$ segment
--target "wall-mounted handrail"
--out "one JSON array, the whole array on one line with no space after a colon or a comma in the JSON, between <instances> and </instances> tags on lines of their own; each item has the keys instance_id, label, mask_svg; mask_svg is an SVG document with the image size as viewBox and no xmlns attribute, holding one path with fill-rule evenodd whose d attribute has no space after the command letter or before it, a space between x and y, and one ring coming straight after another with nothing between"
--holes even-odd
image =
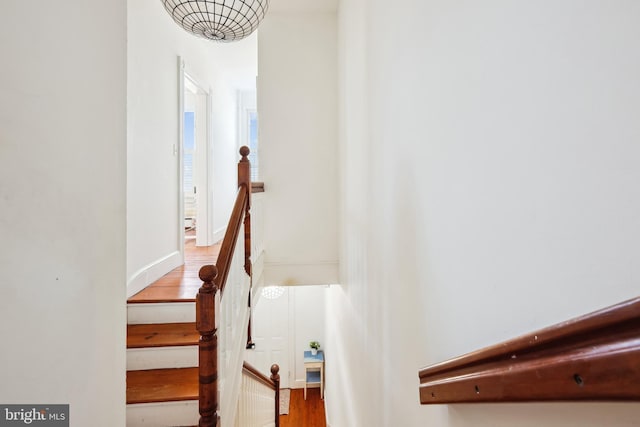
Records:
<instances>
[{"instance_id":1,"label":"wall-mounted handrail","mask_svg":"<svg viewBox=\"0 0 640 427\"><path fill-rule=\"evenodd\" d=\"M419 371L420 386L419 391L421 404L534 401L640 401L640 297L514 339L424 368Z\"/></svg>"}]
</instances>

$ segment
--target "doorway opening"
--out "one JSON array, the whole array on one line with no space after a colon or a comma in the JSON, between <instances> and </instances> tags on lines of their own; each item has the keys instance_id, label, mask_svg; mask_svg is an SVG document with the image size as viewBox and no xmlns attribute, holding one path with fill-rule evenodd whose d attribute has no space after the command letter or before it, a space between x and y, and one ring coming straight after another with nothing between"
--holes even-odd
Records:
<instances>
[{"instance_id":1,"label":"doorway opening","mask_svg":"<svg viewBox=\"0 0 640 427\"><path fill-rule=\"evenodd\" d=\"M180 237L183 256L185 245L194 246L207 246L211 245L210 232L211 201L210 192L210 122L210 94L190 75L183 70L185 65L181 64L181 110L180 114L181 130L180 168L181 172L180 207Z\"/></svg>"}]
</instances>

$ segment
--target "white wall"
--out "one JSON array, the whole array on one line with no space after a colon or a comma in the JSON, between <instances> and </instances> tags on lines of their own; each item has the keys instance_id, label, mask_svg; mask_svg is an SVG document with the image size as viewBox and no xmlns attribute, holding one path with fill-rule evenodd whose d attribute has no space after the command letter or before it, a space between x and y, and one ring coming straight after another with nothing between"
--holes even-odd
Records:
<instances>
[{"instance_id":1,"label":"white wall","mask_svg":"<svg viewBox=\"0 0 640 427\"><path fill-rule=\"evenodd\" d=\"M3 23L0 27L0 54L4 60L0 72L0 300L0 340L2 347L0 354L0 402L22 404L70 404L70 424L111 427L125 425L125 284L126 64L126 5L125 1L66 0L55 2L31 2L8 0L2 4Z\"/></svg>"},{"instance_id":2,"label":"white wall","mask_svg":"<svg viewBox=\"0 0 640 427\"><path fill-rule=\"evenodd\" d=\"M310 351L309 341L319 341L324 352L325 338L325 300L329 287L321 285L319 286L299 286L289 287L290 291L291 315L290 322L293 331L291 344L293 359L291 388L303 388L306 376L304 364L304 351ZM330 358L331 354L325 354L325 358Z\"/></svg>"},{"instance_id":3,"label":"white wall","mask_svg":"<svg viewBox=\"0 0 640 427\"><path fill-rule=\"evenodd\" d=\"M266 374L273 363L280 364L281 384L283 388L303 388L305 379L304 352L310 350L309 342L313 340L320 342L323 350L326 338L325 331L325 300L329 288L324 285L310 286L285 286L283 295L276 299L268 299L262 296L253 300L254 308L252 312L253 338L255 349L247 351L245 357L248 362ZM332 357L329 353L325 357Z\"/></svg>"},{"instance_id":4,"label":"white wall","mask_svg":"<svg viewBox=\"0 0 640 427\"><path fill-rule=\"evenodd\" d=\"M258 100L261 173L268 196L265 202L266 257L265 284L312 284L336 282L338 253L337 235L338 227L337 202L338 181L337 172L337 74L336 14L329 12L308 13L304 12L286 13L270 12L261 25L259 37L259 63Z\"/></svg>"},{"instance_id":5,"label":"white wall","mask_svg":"<svg viewBox=\"0 0 640 427\"><path fill-rule=\"evenodd\" d=\"M330 426L575 426L633 426L640 416L638 404L418 405L418 368L633 297L638 294L640 225L639 170L640 54L640 4L631 1L467 2L400 0L392 5L380 0L343 0L340 9L341 149L342 287L332 287L327 302L328 406Z\"/></svg>"},{"instance_id":6,"label":"white wall","mask_svg":"<svg viewBox=\"0 0 640 427\"><path fill-rule=\"evenodd\" d=\"M192 36L177 26L159 3L137 0L128 0L128 7L128 161L127 198L128 202L127 273L130 293L158 278L180 262L177 253L183 243L179 241L178 158L173 149L179 138L178 85L178 55L184 59L186 71L205 89L210 91L212 98L212 130L211 141L212 175L211 196L213 200L213 232L220 231L226 227L236 193L237 134L236 112L237 90L254 87L257 67L257 37L253 36L234 44L217 44Z\"/></svg>"}]
</instances>

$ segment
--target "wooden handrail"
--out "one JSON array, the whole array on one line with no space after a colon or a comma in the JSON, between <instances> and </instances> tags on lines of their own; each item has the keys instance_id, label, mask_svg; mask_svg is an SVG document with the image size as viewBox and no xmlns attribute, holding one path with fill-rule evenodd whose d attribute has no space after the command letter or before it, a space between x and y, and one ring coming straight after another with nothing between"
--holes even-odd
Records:
<instances>
[{"instance_id":1,"label":"wooden handrail","mask_svg":"<svg viewBox=\"0 0 640 427\"><path fill-rule=\"evenodd\" d=\"M424 368L419 371L420 385L420 399L422 404L489 402L594 400L607 401L640 401L640 297L602 310L565 322L462 356Z\"/></svg>"},{"instance_id":2,"label":"wooden handrail","mask_svg":"<svg viewBox=\"0 0 640 427\"><path fill-rule=\"evenodd\" d=\"M276 389L276 385L272 378L268 377L260 372L259 370L247 362L245 361L243 364L243 373L248 376L270 388L275 391ZM273 366L277 367L276 372L279 371L279 367L277 364Z\"/></svg>"},{"instance_id":3,"label":"wooden handrail","mask_svg":"<svg viewBox=\"0 0 640 427\"><path fill-rule=\"evenodd\" d=\"M250 217L251 195L250 166L248 158L250 151L248 147L241 147L240 152L242 157L238 164L238 192L217 260L216 265L204 265L199 272L199 276L203 283L196 298L196 328L201 336L199 343L199 407L200 417L199 426L204 427L218 426L220 421L219 413L218 388L218 337L216 325L216 298L222 298L231 266L233 256L241 228L244 224L244 265L246 273L251 277L251 236Z\"/></svg>"},{"instance_id":4,"label":"wooden handrail","mask_svg":"<svg viewBox=\"0 0 640 427\"><path fill-rule=\"evenodd\" d=\"M275 392L275 408L274 406L275 414L275 426L279 427L280 423L279 421L280 417L280 385L279 364L273 364L270 369L271 373L271 377L268 377L260 372L257 368L254 367L246 361L243 364L243 374L268 387Z\"/></svg>"},{"instance_id":5,"label":"wooden handrail","mask_svg":"<svg viewBox=\"0 0 640 427\"><path fill-rule=\"evenodd\" d=\"M233 255L235 250L236 242L242 226L246 208L248 191L246 187L242 185L238 190L235 203L232 212L221 246L216 265L218 273L216 277L215 283L222 297L231 265Z\"/></svg>"}]
</instances>

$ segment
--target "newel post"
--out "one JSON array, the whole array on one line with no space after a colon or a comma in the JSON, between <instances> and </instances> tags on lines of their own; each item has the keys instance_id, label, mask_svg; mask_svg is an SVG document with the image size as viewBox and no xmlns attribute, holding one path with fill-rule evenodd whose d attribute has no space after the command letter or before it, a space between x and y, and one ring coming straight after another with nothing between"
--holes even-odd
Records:
<instances>
[{"instance_id":1,"label":"newel post","mask_svg":"<svg viewBox=\"0 0 640 427\"><path fill-rule=\"evenodd\" d=\"M244 240L245 258L244 267L247 274L251 277L250 282L252 288L252 274L251 251L251 196L252 190L250 164L248 157L250 153L250 149L246 146L242 146L239 152L242 157L238 164L238 187L246 186L247 192L247 202L245 207L244 226ZM251 349L255 347L252 338L252 326L251 303L251 290L250 288L248 305L250 312L247 333L247 340L246 349Z\"/></svg>"},{"instance_id":2,"label":"newel post","mask_svg":"<svg viewBox=\"0 0 640 427\"><path fill-rule=\"evenodd\" d=\"M270 369L272 374L270 379L274 382L275 388L275 427L279 427L280 423L279 422L280 416L279 418L280 402L280 380L279 369L280 369L278 364L273 364Z\"/></svg>"},{"instance_id":3,"label":"newel post","mask_svg":"<svg viewBox=\"0 0 640 427\"><path fill-rule=\"evenodd\" d=\"M199 277L204 282L196 298L196 329L200 332L199 349L199 410L200 416L199 427L214 427L219 425L218 404L218 366L216 312L215 314L217 287L213 284L217 274L217 268L213 265L205 265L199 271Z\"/></svg>"},{"instance_id":4,"label":"newel post","mask_svg":"<svg viewBox=\"0 0 640 427\"><path fill-rule=\"evenodd\" d=\"M250 216L251 200L251 187L250 164L248 157L250 153L250 149L246 146L242 146L240 149L240 154L242 157L238 164L238 187L246 186L247 192L247 201L245 209L244 228L245 260L244 269L250 277L251 275L251 220Z\"/></svg>"}]
</instances>

